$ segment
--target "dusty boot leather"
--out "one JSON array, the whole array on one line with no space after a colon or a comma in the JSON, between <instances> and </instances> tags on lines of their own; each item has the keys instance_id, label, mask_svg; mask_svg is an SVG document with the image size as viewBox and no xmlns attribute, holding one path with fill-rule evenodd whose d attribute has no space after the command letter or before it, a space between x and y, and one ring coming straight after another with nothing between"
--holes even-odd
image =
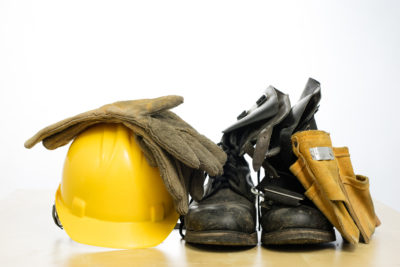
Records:
<instances>
[{"instance_id":1,"label":"dusty boot leather","mask_svg":"<svg viewBox=\"0 0 400 267\"><path fill-rule=\"evenodd\" d=\"M342 237L350 243L355 244L359 242L359 230L348 211L349 205L349 201L346 195L345 190L341 182L339 172L338 165L333 153L332 145L329 134L323 131L311 130L296 133L292 136L293 150L298 159L290 168L293 174L299 179L306 191L305 194L319 209L336 228L341 233Z\"/></svg>"},{"instance_id":2,"label":"dusty boot leather","mask_svg":"<svg viewBox=\"0 0 400 267\"><path fill-rule=\"evenodd\" d=\"M250 192L253 185L250 176L250 170L246 161L243 156L238 156L239 148L236 133L224 134L221 145L228 156L227 162L224 166L224 175L210 178L206 188L204 197L198 202L195 201L190 204L188 213L185 217L186 232L185 239L189 243L220 245L239 246L252 246L258 244L256 229L256 217L255 196Z\"/></svg>"},{"instance_id":3,"label":"dusty boot leather","mask_svg":"<svg viewBox=\"0 0 400 267\"><path fill-rule=\"evenodd\" d=\"M273 179L266 176L257 187L264 200L260 202L260 211L261 209L260 223L262 227L261 240L262 244L267 245L307 244L313 244L330 242L335 240L335 234L332 226L322 213L306 198L303 193L304 189L299 187L298 183L293 175L287 173L279 172L280 177Z\"/></svg>"},{"instance_id":4,"label":"dusty boot leather","mask_svg":"<svg viewBox=\"0 0 400 267\"><path fill-rule=\"evenodd\" d=\"M275 168L279 176L275 177L266 170L266 176L263 180L264 188L259 188L261 193L266 191L270 187L278 186L279 194L285 193L285 198L275 198L270 194L265 197L265 201L261 203L261 224L262 228L261 241L265 245L299 244L324 243L334 241L335 237L334 231L332 226L322 213L308 200L304 196L304 189L295 176L290 173L289 168L292 163L296 160L292 151L290 138L293 133L299 131L306 129L316 129L317 127L315 122L314 115L317 110L321 96L320 85L316 80L310 78L307 83L299 101L294 105L286 118L278 125L274 128L273 139L280 149L280 153L273 157L264 159ZM303 197L297 202L288 202L287 199L297 195ZM285 190L290 190L287 194Z\"/></svg>"},{"instance_id":5,"label":"dusty boot leather","mask_svg":"<svg viewBox=\"0 0 400 267\"><path fill-rule=\"evenodd\" d=\"M323 243L335 241L335 234L331 224L312 202L306 199L304 195L304 189L297 179L289 170L290 166L296 159L292 152L290 136L295 132L307 129L316 129L314 115L318 108L321 95L319 82L310 78L307 83L299 101L291 109L289 104L289 110L287 106L281 109L286 114L272 125L272 134L267 152L262 157L262 165L266 175L257 187L259 193L262 197L260 202L260 222L262 229L261 242L265 245L300 244ZM258 133L257 142L252 142L256 147L259 143L263 132L271 127L268 122L261 124L246 125L254 130L250 131ZM260 160L255 158L252 153L257 151L246 146L246 151L253 159L253 165L259 166ZM285 106L282 100L279 106Z\"/></svg>"},{"instance_id":6,"label":"dusty boot leather","mask_svg":"<svg viewBox=\"0 0 400 267\"><path fill-rule=\"evenodd\" d=\"M368 244L374 231L376 227L380 225L380 222L375 213L373 202L369 190L369 178L362 175L357 175L355 174L351 163L349 151L347 147L342 147L338 148L332 148L338 165L341 181L344 187L344 192L348 200L348 209L361 234L360 241Z\"/></svg>"},{"instance_id":7,"label":"dusty boot leather","mask_svg":"<svg viewBox=\"0 0 400 267\"><path fill-rule=\"evenodd\" d=\"M290 173L289 168L297 159L293 153L292 148L291 137L295 132L313 129L317 129L317 125L315 120L314 115L318 110L321 97L321 88L319 82L311 78L309 78L299 100L291 109L285 119L274 128L273 134L271 140L271 150L278 146L280 151L278 155L265 159L277 169L285 172Z\"/></svg>"},{"instance_id":8,"label":"dusty boot leather","mask_svg":"<svg viewBox=\"0 0 400 267\"><path fill-rule=\"evenodd\" d=\"M187 229L185 240L192 243L226 245L257 245L255 195L250 191L254 186L251 180L249 167L243 156L245 152L257 158L253 165L254 170L259 169L266 153L273 155L280 150L268 151L273 127L284 119L290 110L290 102L288 96L270 86L249 110L242 112L235 123L223 131L222 147L228 156L223 176L211 177L204 197L201 201L192 203L189 207L189 211L185 219L185 224Z\"/></svg>"},{"instance_id":9,"label":"dusty boot leather","mask_svg":"<svg viewBox=\"0 0 400 267\"><path fill-rule=\"evenodd\" d=\"M269 86L264 93L249 110L242 112L238 117L237 122L223 131L224 133L228 133L240 129L242 130L243 140L240 147L240 155L246 153L252 157L252 163L254 171L258 171L264 162L265 157L270 157L279 153L280 149L276 144L272 150L270 147L271 139L274 127L280 123L289 113L291 108L288 95L284 94L272 86Z\"/></svg>"}]
</instances>

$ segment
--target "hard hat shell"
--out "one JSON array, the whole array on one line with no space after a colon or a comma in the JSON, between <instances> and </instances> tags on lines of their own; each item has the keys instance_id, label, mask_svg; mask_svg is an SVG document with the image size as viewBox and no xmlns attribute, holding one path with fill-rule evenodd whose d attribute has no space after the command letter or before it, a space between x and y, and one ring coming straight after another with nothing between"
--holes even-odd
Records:
<instances>
[{"instance_id":1,"label":"hard hat shell","mask_svg":"<svg viewBox=\"0 0 400 267\"><path fill-rule=\"evenodd\" d=\"M74 240L81 243L92 245L116 248L139 248L156 246L164 240L173 229L179 216L174 209L173 201L165 187L158 169L149 165L135 139L132 131L123 125L110 123L95 125L81 133L70 146L64 165L62 180L56 194L56 210L60 221L68 235Z\"/></svg>"}]
</instances>

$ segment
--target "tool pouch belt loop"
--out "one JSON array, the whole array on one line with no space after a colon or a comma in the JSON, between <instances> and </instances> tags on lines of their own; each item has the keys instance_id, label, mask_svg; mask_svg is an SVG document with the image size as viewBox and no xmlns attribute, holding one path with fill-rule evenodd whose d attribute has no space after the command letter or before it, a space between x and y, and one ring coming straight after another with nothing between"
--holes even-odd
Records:
<instances>
[{"instance_id":1,"label":"tool pouch belt loop","mask_svg":"<svg viewBox=\"0 0 400 267\"><path fill-rule=\"evenodd\" d=\"M292 137L293 152L299 158L290 168L291 172L298 178L306 190L305 195L314 203L341 234L344 239L353 244L358 243L360 233L346 207L349 205L343 185L340 179L338 164L333 154L332 144L328 133L316 130L297 132Z\"/></svg>"}]
</instances>

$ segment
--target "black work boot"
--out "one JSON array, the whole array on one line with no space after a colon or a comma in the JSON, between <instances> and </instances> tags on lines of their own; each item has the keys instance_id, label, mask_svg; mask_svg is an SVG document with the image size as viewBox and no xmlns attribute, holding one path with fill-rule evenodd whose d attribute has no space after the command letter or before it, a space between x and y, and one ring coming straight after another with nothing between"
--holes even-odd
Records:
<instances>
[{"instance_id":1,"label":"black work boot","mask_svg":"<svg viewBox=\"0 0 400 267\"><path fill-rule=\"evenodd\" d=\"M261 242L265 245L298 244L304 244L327 243L335 240L335 234L332 225L313 203L304 196L304 188L295 176L290 172L289 167L294 163L296 159L293 153L290 138L295 132L312 129L318 129L313 115L318 109L321 96L319 83L313 79L309 79L300 99L296 105L292 107L286 118L275 127L272 137L275 143L279 143L280 152L276 155L265 159L264 165L273 167L275 175L265 168L266 176L257 187L264 196L264 201L260 203L261 214L260 223L262 227Z\"/></svg>"},{"instance_id":2,"label":"black work boot","mask_svg":"<svg viewBox=\"0 0 400 267\"><path fill-rule=\"evenodd\" d=\"M262 228L261 239L262 244L267 245L307 244L327 243L335 240L335 233L331 224L322 213L314 205L311 201L304 196L304 190L296 177L291 174L278 171L280 178L275 178L265 177L257 187L263 195L264 201L260 202L260 207L261 211L260 222Z\"/></svg>"},{"instance_id":3,"label":"black work boot","mask_svg":"<svg viewBox=\"0 0 400 267\"><path fill-rule=\"evenodd\" d=\"M241 113L237 121L223 132L228 135L231 131L240 131L241 135L240 150L239 156L246 152L252 159L253 170L258 171L263 167L266 175L262 182L257 185L258 193L264 201L259 201L261 210L260 221L263 230L261 240L263 244L301 244L330 242L335 240L334 229L325 217L304 195L304 189L296 177L291 174L289 167L296 159L291 148L291 137L294 132L310 129L316 129L314 115L318 108L321 95L319 82L310 78L299 100L292 108L288 96L271 86L266 89L264 93L251 108Z\"/></svg>"},{"instance_id":4,"label":"black work boot","mask_svg":"<svg viewBox=\"0 0 400 267\"><path fill-rule=\"evenodd\" d=\"M247 163L243 156L238 156L239 150L237 133L230 133L224 135L222 139L222 147L228 156L227 162L224 166L224 175L217 177L210 177L204 196L201 201L190 203L188 214L185 217L185 223L186 231L185 240L190 243L220 245L243 246L255 246L258 242L256 228L256 217L255 196L250 192L253 185L250 175L250 171Z\"/></svg>"}]
</instances>

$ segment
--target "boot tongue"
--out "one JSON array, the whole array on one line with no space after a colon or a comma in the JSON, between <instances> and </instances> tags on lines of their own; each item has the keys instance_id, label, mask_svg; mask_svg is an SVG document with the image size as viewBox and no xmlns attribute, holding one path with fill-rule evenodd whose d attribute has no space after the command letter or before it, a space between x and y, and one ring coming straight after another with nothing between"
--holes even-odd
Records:
<instances>
[{"instance_id":1,"label":"boot tongue","mask_svg":"<svg viewBox=\"0 0 400 267\"><path fill-rule=\"evenodd\" d=\"M204 199L216 193L221 189L225 188L229 188L235 192L245 197L251 201L254 201L255 197L251 192L253 185L250 174L250 170L247 162L244 158L244 156L239 156L240 147L238 146L239 141L235 133L231 133L225 134L222 138L222 142L219 144L228 156L228 158L224 166L224 171L223 175L215 177L210 177L211 181L208 183Z\"/></svg>"}]
</instances>

